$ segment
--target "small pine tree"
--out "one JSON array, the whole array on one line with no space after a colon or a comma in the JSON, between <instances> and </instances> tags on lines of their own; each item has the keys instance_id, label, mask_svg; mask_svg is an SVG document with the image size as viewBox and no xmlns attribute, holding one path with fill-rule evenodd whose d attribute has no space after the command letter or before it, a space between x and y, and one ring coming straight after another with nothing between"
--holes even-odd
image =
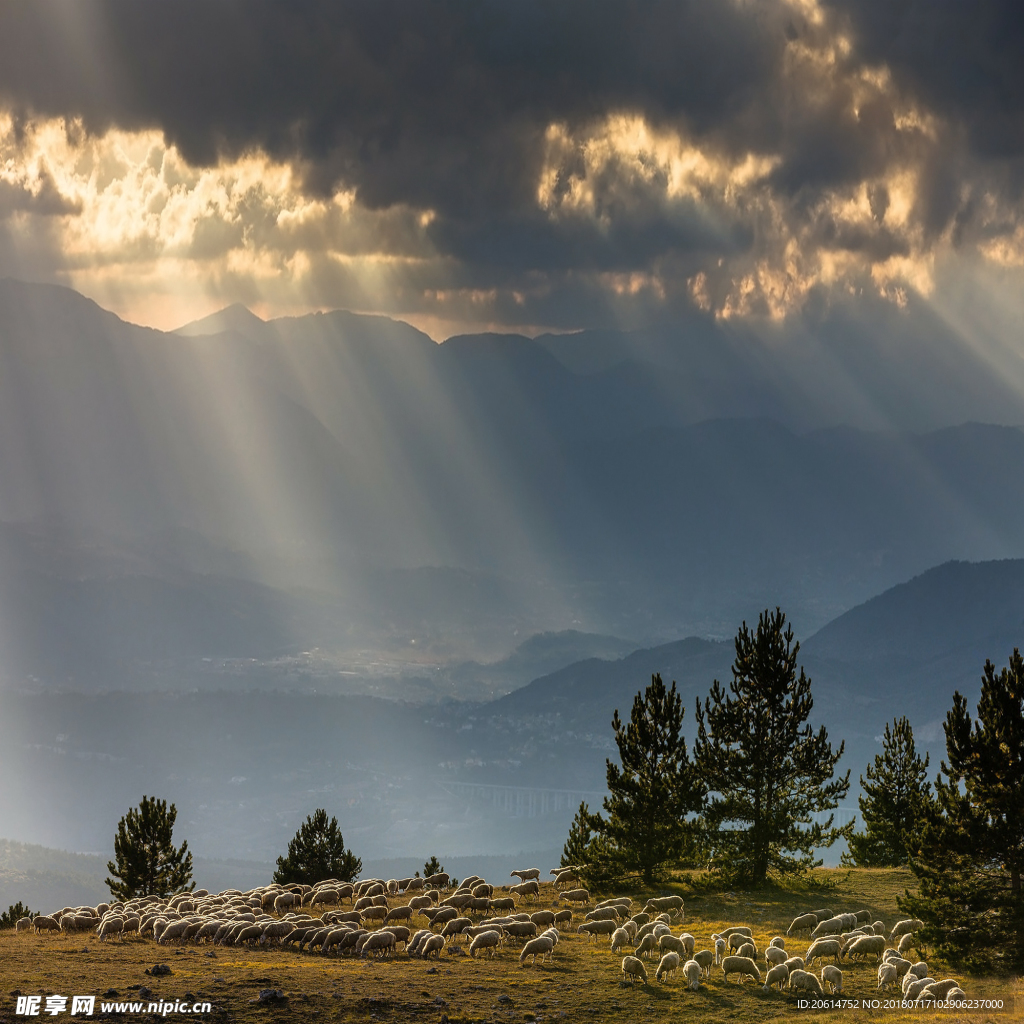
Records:
<instances>
[{"instance_id":1,"label":"small pine tree","mask_svg":"<svg viewBox=\"0 0 1024 1024\"><path fill-rule=\"evenodd\" d=\"M358 876L362 866L361 860L346 848L336 817L332 817L328 823L326 809L317 809L301 826L289 844L287 856L279 857L273 879L277 884L301 883L310 885L327 878L335 878L341 881L352 881Z\"/></svg>"},{"instance_id":2,"label":"small pine tree","mask_svg":"<svg viewBox=\"0 0 1024 1024\"><path fill-rule=\"evenodd\" d=\"M950 961L979 969L1020 970L1024 967L1024 896L1020 880L1024 861L1024 711L1024 660L1016 648L1007 666L998 675L990 660L985 663L976 721L972 721L965 699L958 691L944 725L948 764L943 762L935 784L936 801L911 848L911 867L919 882L919 892L899 898L899 907L924 921L921 938L933 942Z\"/></svg>"},{"instance_id":3,"label":"small pine tree","mask_svg":"<svg viewBox=\"0 0 1024 1024\"><path fill-rule=\"evenodd\" d=\"M591 826L594 817L589 810L587 803L583 801L580 805L571 825L570 829L560 860L560 867L572 866L582 868L589 864L594 833Z\"/></svg>"},{"instance_id":4,"label":"small pine tree","mask_svg":"<svg viewBox=\"0 0 1024 1024\"><path fill-rule=\"evenodd\" d=\"M10 905L7 911L0 914L0 929L14 928L19 920L26 917L33 919L38 916L38 912L31 911L19 901L16 904Z\"/></svg>"},{"instance_id":5,"label":"small pine tree","mask_svg":"<svg viewBox=\"0 0 1024 1024\"><path fill-rule=\"evenodd\" d=\"M666 863L686 861L694 852L695 823L686 817L701 812L706 790L690 764L682 728L684 710L674 682L667 689L658 673L644 692L635 696L629 722L623 725L616 708L612 721L620 764L606 760L606 781L610 795L602 803L608 818L593 814L589 821L602 854L602 873L639 872L648 885Z\"/></svg>"},{"instance_id":6,"label":"small pine tree","mask_svg":"<svg viewBox=\"0 0 1024 1024\"><path fill-rule=\"evenodd\" d=\"M894 867L906 864L908 860L907 842L921 826L932 798L930 785L927 780L928 754L922 760L916 751L912 727L904 715L885 727L883 750L866 769L867 780L861 775L860 782L863 792L858 801L865 828L864 832L852 834L849 839L849 853L843 853L842 862L846 866Z\"/></svg>"},{"instance_id":7,"label":"small pine tree","mask_svg":"<svg viewBox=\"0 0 1024 1024\"><path fill-rule=\"evenodd\" d=\"M849 790L849 771L843 779L832 778L845 744L834 753L823 726L816 735L806 722L812 708L811 681L797 665L799 643L794 644L792 627L786 628L785 615L778 609L761 613L755 634L743 623L737 634L730 696L716 679L702 709L699 700L696 707L698 735L695 745L695 763L709 790L714 790L704 817L705 837L716 869L730 878L756 886L763 884L770 870L790 874L816 865L812 849L829 845L852 832L853 823L836 830L831 814L824 823L813 822L812 813L834 809Z\"/></svg>"},{"instance_id":8,"label":"small pine tree","mask_svg":"<svg viewBox=\"0 0 1024 1024\"><path fill-rule=\"evenodd\" d=\"M432 855L428 861L424 864L423 877L427 878L435 874L446 871L440 863L437 857Z\"/></svg>"},{"instance_id":9,"label":"small pine tree","mask_svg":"<svg viewBox=\"0 0 1024 1024\"><path fill-rule=\"evenodd\" d=\"M138 896L155 895L163 897L195 886L192 880L192 856L185 841L178 850L172 844L172 834L177 812L174 803L168 807L166 801L144 795L138 809L133 808L120 820L114 846L116 862L108 862L107 868L112 876L104 881L115 898L126 900Z\"/></svg>"}]
</instances>

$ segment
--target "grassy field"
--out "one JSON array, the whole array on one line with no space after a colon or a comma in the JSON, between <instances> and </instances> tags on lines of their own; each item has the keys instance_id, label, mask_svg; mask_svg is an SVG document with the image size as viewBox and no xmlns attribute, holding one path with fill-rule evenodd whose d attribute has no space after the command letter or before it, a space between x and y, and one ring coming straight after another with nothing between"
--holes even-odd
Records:
<instances>
[{"instance_id":1,"label":"grassy field","mask_svg":"<svg viewBox=\"0 0 1024 1024\"><path fill-rule=\"evenodd\" d=\"M1008 1021L1024 1012L1024 987L1018 979L966 975L926 956L934 978L956 977L971 998L1004 1000L1005 1012L843 1008L825 1010L801 1009L794 996L724 981L721 970L713 967L710 982L698 992L687 991L681 972L668 982L654 982L655 961L649 966L650 984L631 986L621 984L620 956L610 953L607 936L591 940L576 934L574 921L548 962L520 967L517 946L508 943L495 958L469 958L462 944L448 947L438 961L412 958L401 952L381 961L280 949L160 945L138 938L100 943L92 933L66 936L0 933L0 1021L15 1021L16 994L96 995L96 1018L103 1002L178 1000L211 1002L215 1019L246 1022L267 1020L472 1022L479 1021L677 1021L686 1017L708 1022L780 1020L851 1021L877 1017L891 1022L933 1020ZM685 923L672 930L692 932L699 948L710 948L710 934L730 924L750 924L761 950L799 911L827 907L839 911L866 908L890 927L900 916L894 898L913 882L909 872L855 869L814 872L824 888L802 882L753 892L701 893L683 877L653 894L679 892L686 900ZM875 999L875 963L843 964L845 999ZM265 1006L254 1001L262 989L283 989L287 1002ZM541 899L522 906L528 911L556 905L553 890L545 885ZM800 956L808 946L807 938L790 938L786 950ZM169 964L172 974L155 978L144 972L158 962ZM629 891L638 901L652 893ZM140 985L152 990L145 998L138 995ZM118 996L102 997L110 989Z\"/></svg>"}]
</instances>

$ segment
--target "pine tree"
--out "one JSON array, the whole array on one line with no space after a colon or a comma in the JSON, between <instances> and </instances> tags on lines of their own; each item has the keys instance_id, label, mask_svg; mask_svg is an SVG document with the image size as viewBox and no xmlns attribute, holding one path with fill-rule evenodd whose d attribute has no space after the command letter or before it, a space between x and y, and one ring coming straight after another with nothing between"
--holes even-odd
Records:
<instances>
[{"instance_id":1,"label":"pine tree","mask_svg":"<svg viewBox=\"0 0 1024 1024\"><path fill-rule=\"evenodd\" d=\"M998 675L990 660L985 663L976 721L972 721L965 699L958 691L944 725L948 764L944 760L935 784L936 802L912 848L911 867L920 882L918 894L905 893L898 905L926 922L921 937L937 944L939 951L955 962L969 966L1019 970L1024 966L1024 902L1020 876L1024 863L1024 660L1016 648L1007 666Z\"/></svg>"},{"instance_id":2,"label":"pine tree","mask_svg":"<svg viewBox=\"0 0 1024 1024\"><path fill-rule=\"evenodd\" d=\"M435 874L441 873L445 871L444 867L440 864L439 860L436 856L432 855L429 860L425 863L423 871L423 877L428 878Z\"/></svg>"},{"instance_id":3,"label":"pine tree","mask_svg":"<svg viewBox=\"0 0 1024 1024\"><path fill-rule=\"evenodd\" d=\"M280 884L296 883L313 884L326 878L335 878L341 881L352 881L358 876L362 866L361 860L344 846L344 840L335 816L328 821L325 809L317 809L301 826L289 844L287 856L278 858L273 881Z\"/></svg>"},{"instance_id":4,"label":"pine tree","mask_svg":"<svg viewBox=\"0 0 1024 1024\"><path fill-rule=\"evenodd\" d=\"M797 665L799 643L794 644L792 627L786 628L785 615L778 609L760 615L756 633L750 632L745 621L737 633L730 695L716 679L702 709L697 701L698 736L695 746L695 764L712 795L703 821L714 868L728 876L759 887L771 871L789 873L815 866L812 849L829 845L852 832L852 824L834 829L832 814L824 823L812 821L815 813L834 809L849 790L849 771L843 779L832 778L845 744L833 752L824 726L815 734L807 720L813 705L810 680Z\"/></svg>"},{"instance_id":5,"label":"pine tree","mask_svg":"<svg viewBox=\"0 0 1024 1024\"><path fill-rule=\"evenodd\" d=\"M617 708L612 721L620 764L606 761L607 787L611 795L602 802L607 819L595 814L589 818L608 870L615 873L640 872L649 885L663 864L682 861L693 854L695 826L686 816L701 812L706 792L690 763L681 729L684 712L674 681L668 690L658 673L644 692L635 695L629 723L622 725Z\"/></svg>"},{"instance_id":6,"label":"pine tree","mask_svg":"<svg viewBox=\"0 0 1024 1024\"><path fill-rule=\"evenodd\" d=\"M560 860L560 866L565 867L570 866L582 868L589 864L594 834L592 828L593 817L586 802L582 801L573 820Z\"/></svg>"},{"instance_id":7,"label":"pine tree","mask_svg":"<svg viewBox=\"0 0 1024 1024\"><path fill-rule=\"evenodd\" d=\"M108 862L107 868L111 875L105 882L114 897L122 899L148 895L164 896L195 887L192 878L192 856L185 841L178 850L173 845L172 834L177 812L174 803L168 808L166 801L144 795L138 809L133 808L120 820L114 842L115 862Z\"/></svg>"},{"instance_id":8,"label":"pine tree","mask_svg":"<svg viewBox=\"0 0 1024 1024\"><path fill-rule=\"evenodd\" d=\"M917 753L911 725L905 716L884 727L883 750L866 769L867 780L861 775L860 782L863 792L858 801L865 828L864 832L851 835L849 839L849 853L842 856L843 864L870 867L894 867L906 864L908 860L907 844L911 837L922 825L926 810L932 799L930 785L927 781L928 755L922 760Z\"/></svg>"}]
</instances>

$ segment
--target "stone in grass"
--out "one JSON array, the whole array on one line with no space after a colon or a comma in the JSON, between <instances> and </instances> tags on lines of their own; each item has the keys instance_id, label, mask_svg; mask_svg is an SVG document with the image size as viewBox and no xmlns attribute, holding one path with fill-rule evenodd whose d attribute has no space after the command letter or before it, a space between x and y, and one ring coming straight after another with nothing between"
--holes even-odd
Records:
<instances>
[{"instance_id":1,"label":"stone in grass","mask_svg":"<svg viewBox=\"0 0 1024 1024\"><path fill-rule=\"evenodd\" d=\"M250 1001L262 1005L282 1005L287 1003L288 999L282 989L262 989L257 998Z\"/></svg>"},{"instance_id":2,"label":"stone in grass","mask_svg":"<svg viewBox=\"0 0 1024 1024\"><path fill-rule=\"evenodd\" d=\"M151 968L146 969L144 973L153 977L169 975L173 973L169 965L157 963Z\"/></svg>"},{"instance_id":3,"label":"stone in grass","mask_svg":"<svg viewBox=\"0 0 1024 1024\"><path fill-rule=\"evenodd\" d=\"M118 992L115 988L110 988L103 993L103 997L108 998L114 998L118 996Z\"/></svg>"},{"instance_id":4,"label":"stone in grass","mask_svg":"<svg viewBox=\"0 0 1024 1024\"><path fill-rule=\"evenodd\" d=\"M506 994L503 994L497 997L497 1002L504 1004L512 1004L513 1002L512 997Z\"/></svg>"},{"instance_id":5,"label":"stone in grass","mask_svg":"<svg viewBox=\"0 0 1024 1024\"><path fill-rule=\"evenodd\" d=\"M147 999L152 994L152 990L145 986L143 986L138 989L138 996L143 999Z\"/></svg>"}]
</instances>

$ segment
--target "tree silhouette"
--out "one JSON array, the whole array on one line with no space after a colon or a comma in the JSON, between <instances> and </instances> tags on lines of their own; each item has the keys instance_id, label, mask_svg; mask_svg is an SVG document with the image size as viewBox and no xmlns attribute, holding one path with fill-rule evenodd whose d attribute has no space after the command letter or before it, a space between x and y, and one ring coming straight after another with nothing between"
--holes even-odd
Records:
<instances>
[{"instance_id":1,"label":"tree silhouette","mask_svg":"<svg viewBox=\"0 0 1024 1024\"><path fill-rule=\"evenodd\" d=\"M335 817L328 822L326 810L318 808L300 827L293 839L289 842L287 856L278 858L273 880L279 884L296 883L313 884L324 879L333 878L343 881L353 881L361 871L362 861L345 848L343 837Z\"/></svg>"},{"instance_id":2,"label":"tree silhouette","mask_svg":"<svg viewBox=\"0 0 1024 1024\"><path fill-rule=\"evenodd\" d=\"M115 898L124 899L148 895L166 896L195 886L192 880L192 856L185 841L178 850L173 845L172 834L177 811L174 803L168 807L166 801L144 795L138 808L130 809L120 821L114 843L115 862L108 862L107 869L112 875L104 881Z\"/></svg>"},{"instance_id":3,"label":"tree silhouette","mask_svg":"<svg viewBox=\"0 0 1024 1024\"><path fill-rule=\"evenodd\" d=\"M928 754L922 760L916 750L912 727L904 716L885 727L883 750L866 769L867 780L861 775L860 782L863 792L858 801L865 828L864 832L851 835L849 841L849 853L843 854L843 864L871 867L895 867L908 863L908 841L921 826L932 798L930 785L927 780Z\"/></svg>"},{"instance_id":4,"label":"tree silhouette","mask_svg":"<svg viewBox=\"0 0 1024 1024\"><path fill-rule=\"evenodd\" d=\"M781 610L762 612L755 634L743 622L735 640L736 656L728 695L716 679L702 709L699 700L696 707L698 734L695 746L695 764L712 794L704 819L714 869L727 876L759 887L770 871L795 872L815 865L812 849L829 845L852 832L853 824L833 829L833 814L823 823L813 821L812 814L833 809L849 790L849 771L843 779L832 778L845 744L833 752L824 726L816 734L806 722L813 705L810 680L797 666L798 646Z\"/></svg>"},{"instance_id":5,"label":"tree silhouette","mask_svg":"<svg viewBox=\"0 0 1024 1024\"><path fill-rule=\"evenodd\" d=\"M674 682L667 689L657 673L645 691L635 696L629 722L623 725L616 708L612 721L620 764L606 760L607 787L610 794L602 803L608 818L592 815L587 822L598 835L602 873L640 872L646 884L651 884L660 868L670 862L679 862L693 855L696 826L687 816L698 813L704 805L705 788L691 766L681 730L684 710Z\"/></svg>"},{"instance_id":6,"label":"tree silhouette","mask_svg":"<svg viewBox=\"0 0 1024 1024\"><path fill-rule=\"evenodd\" d=\"M1024 966L1024 900L1020 878L1024 860L1024 661L1015 648L1007 666L997 673L990 660L985 663L976 721L971 718L965 698L957 691L944 725L947 757L935 782L936 800L912 847L911 867L920 882L918 892L898 899L900 907L925 921L922 938L935 943L952 961L970 966L1018 971Z\"/></svg>"}]
</instances>

